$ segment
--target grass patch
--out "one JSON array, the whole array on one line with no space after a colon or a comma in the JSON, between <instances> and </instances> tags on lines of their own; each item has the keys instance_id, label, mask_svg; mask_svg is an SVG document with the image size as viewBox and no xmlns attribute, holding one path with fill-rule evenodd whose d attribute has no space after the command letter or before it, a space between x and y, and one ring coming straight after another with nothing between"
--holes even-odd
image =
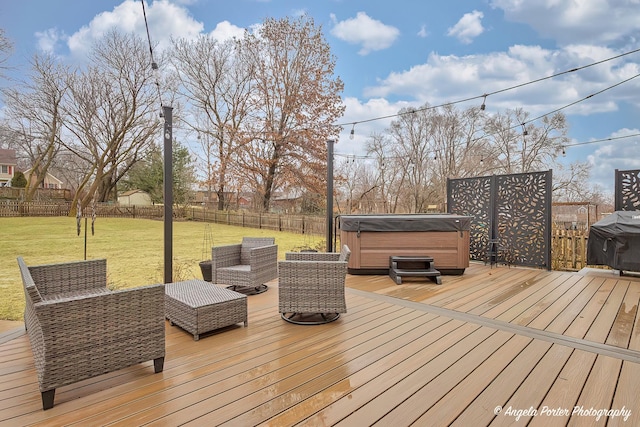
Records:
<instances>
[{"instance_id":1,"label":"grass patch","mask_svg":"<svg viewBox=\"0 0 640 427\"><path fill-rule=\"evenodd\" d=\"M28 265L68 262L84 259L84 219L81 234L77 236L76 219L69 217L22 217L18 218L0 218L0 227L2 239L2 261L0 265L0 320L22 320L24 308L24 293L16 258L21 255ZM164 281L164 226L162 221L139 219L97 218L95 225L95 236L88 229L87 244L87 259L107 258L108 287L115 289L135 287ZM202 278L198 262L211 257L210 249L205 248L207 229L205 223L185 221L173 223L173 281ZM325 248L324 237L214 224L208 224L213 245L240 243L243 236L260 237L275 237L280 259L284 259L285 252L310 247L321 250Z\"/></svg>"}]
</instances>

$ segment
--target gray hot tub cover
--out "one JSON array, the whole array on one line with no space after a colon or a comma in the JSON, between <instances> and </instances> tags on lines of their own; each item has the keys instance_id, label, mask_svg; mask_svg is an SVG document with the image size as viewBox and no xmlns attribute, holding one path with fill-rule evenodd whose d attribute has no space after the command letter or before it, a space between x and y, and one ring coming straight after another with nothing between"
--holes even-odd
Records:
<instances>
[{"instance_id":1,"label":"gray hot tub cover","mask_svg":"<svg viewBox=\"0 0 640 427\"><path fill-rule=\"evenodd\" d=\"M404 231L465 231L470 229L470 224L473 217L450 214L382 214L378 215L343 215L339 216L339 230L360 232L364 231L377 232Z\"/></svg>"}]
</instances>

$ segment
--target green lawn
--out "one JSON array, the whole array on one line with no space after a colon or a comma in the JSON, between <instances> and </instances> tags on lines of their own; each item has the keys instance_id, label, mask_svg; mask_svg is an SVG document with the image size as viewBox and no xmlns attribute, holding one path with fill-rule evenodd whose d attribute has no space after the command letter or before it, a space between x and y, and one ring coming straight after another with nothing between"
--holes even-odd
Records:
<instances>
[{"instance_id":1,"label":"green lawn","mask_svg":"<svg viewBox=\"0 0 640 427\"><path fill-rule=\"evenodd\" d=\"M65 262L84 259L84 219L81 234L77 236L76 219L68 217L30 217L26 218L0 218L0 231L2 254L0 265L0 320L22 320L24 305L24 295L16 257L22 256L28 265ZM107 258L108 287L115 289L164 282L164 227L162 221L137 219L98 218L95 224L95 234L91 236L90 223L87 238L87 259ZM196 222L174 222L173 227L173 281L202 277L198 262L210 258L210 248L206 247L207 236L212 236L212 245L239 243L243 236L270 236L275 237L280 259L284 259L284 253L308 247L324 250L325 240L323 236L313 236L265 230Z\"/></svg>"}]
</instances>

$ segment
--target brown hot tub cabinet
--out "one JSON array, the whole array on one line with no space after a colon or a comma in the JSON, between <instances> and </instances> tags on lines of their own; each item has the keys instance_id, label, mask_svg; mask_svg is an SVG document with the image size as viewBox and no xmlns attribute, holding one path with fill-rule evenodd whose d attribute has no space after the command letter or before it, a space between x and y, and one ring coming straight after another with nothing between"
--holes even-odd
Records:
<instances>
[{"instance_id":1,"label":"brown hot tub cabinet","mask_svg":"<svg viewBox=\"0 0 640 427\"><path fill-rule=\"evenodd\" d=\"M350 274L387 274L389 270L389 256L431 256L434 260L434 267L443 274L463 274L465 269L469 266L470 224L472 217L446 214L402 214L398 215L389 214L385 215L342 215L338 217L341 244L345 244L352 250L347 269Z\"/></svg>"}]
</instances>

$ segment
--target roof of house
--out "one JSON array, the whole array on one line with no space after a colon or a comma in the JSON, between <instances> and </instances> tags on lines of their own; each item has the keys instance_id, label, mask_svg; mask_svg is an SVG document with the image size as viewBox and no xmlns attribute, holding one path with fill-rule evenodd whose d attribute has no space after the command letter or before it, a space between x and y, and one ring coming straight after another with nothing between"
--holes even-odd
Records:
<instances>
[{"instance_id":1,"label":"roof of house","mask_svg":"<svg viewBox=\"0 0 640 427\"><path fill-rule=\"evenodd\" d=\"M0 164L9 165L16 165L16 154L15 150L11 149L0 149Z\"/></svg>"},{"instance_id":2,"label":"roof of house","mask_svg":"<svg viewBox=\"0 0 640 427\"><path fill-rule=\"evenodd\" d=\"M46 175L48 180L52 180L56 181L61 184L64 182L52 174L48 172L47 173ZM25 171L24 172L25 177L27 177L28 178L31 174L33 168L30 168Z\"/></svg>"}]
</instances>

